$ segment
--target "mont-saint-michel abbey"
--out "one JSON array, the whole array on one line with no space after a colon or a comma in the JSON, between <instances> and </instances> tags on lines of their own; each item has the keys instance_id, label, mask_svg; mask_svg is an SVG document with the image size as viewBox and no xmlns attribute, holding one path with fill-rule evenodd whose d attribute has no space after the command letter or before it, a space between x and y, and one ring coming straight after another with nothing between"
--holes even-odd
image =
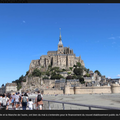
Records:
<instances>
[{"instance_id":1,"label":"mont-saint-michel abbey","mask_svg":"<svg viewBox=\"0 0 120 120\"><path fill-rule=\"evenodd\" d=\"M81 56L77 57L76 56L72 49L68 47L64 47L62 42L61 31L60 34L58 44L58 49L55 51L49 51L48 50L47 55L43 55L39 57L41 58L37 60L32 60L29 66L29 70L27 71L25 76L20 77L20 79L21 80L13 81L12 83L8 83L0 88L0 93L9 93L18 91L23 92L29 91L30 92L42 91L45 94L81 94L100 93L120 93L120 79L107 79L104 75L100 75L98 71L96 72L92 72L94 71L85 68L85 66L84 62L81 58ZM19 85L18 82L18 81L19 81Z\"/></svg>"},{"instance_id":2,"label":"mont-saint-michel abbey","mask_svg":"<svg viewBox=\"0 0 120 120\"><path fill-rule=\"evenodd\" d=\"M68 47L64 47L62 42L61 33L60 33L58 46L58 50L56 51L49 51L48 50L47 55L43 55L39 58L41 59L36 60L32 60L31 65L30 63L30 67L29 69L31 73L35 67L38 68L40 68L42 66L46 67L47 69L50 64L52 67L59 67L63 69L70 68L68 67L73 67L73 65L74 65L78 62L82 63L80 64L84 66L85 66L83 60L82 61L81 56L77 57L75 55L73 51L73 50Z\"/></svg>"}]
</instances>

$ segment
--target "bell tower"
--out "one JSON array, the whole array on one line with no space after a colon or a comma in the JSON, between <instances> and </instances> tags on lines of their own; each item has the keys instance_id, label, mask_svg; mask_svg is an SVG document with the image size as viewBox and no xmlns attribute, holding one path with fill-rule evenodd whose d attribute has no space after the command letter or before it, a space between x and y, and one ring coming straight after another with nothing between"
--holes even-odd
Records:
<instances>
[{"instance_id":1,"label":"bell tower","mask_svg":"<svg viewBox=\"0 0 120 120\"><path fill-rule=\"evenodd\" d=\"M58 54L64 54L64 49L61 37L61 27L60 29L60 33L58 46Z\"/></svg>"}]
</instances>

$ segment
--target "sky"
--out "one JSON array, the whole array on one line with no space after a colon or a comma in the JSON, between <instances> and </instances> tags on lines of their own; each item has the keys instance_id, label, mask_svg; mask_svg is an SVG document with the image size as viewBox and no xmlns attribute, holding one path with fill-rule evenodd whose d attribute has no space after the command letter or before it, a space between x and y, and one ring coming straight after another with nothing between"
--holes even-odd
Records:
<instances>
[{"instance_id":1,"label":"sky","mask_svg":"<svg viewBox=\"0 0 120 120\"><path fill-rule=\"evenodd\" d=\"M56 51L58 45L60 32L59 28L61 28L61 33L63 46L72 49L76 56L81 56L81 58L84 62L86 68L88 68L94 72L95 70L99 70L101 74L109 78L120 78L120 4L110 3L66 3L57 4L57 3L42 4L44 3L37 4L22 4L0 4L0 86L3 84L10 83L15 80L19 78L21 75L25 75L27 70L29 70L29 66L32 60L40 59L40 55L47 55L47 51Z\"/></svg>"}]
</instances>

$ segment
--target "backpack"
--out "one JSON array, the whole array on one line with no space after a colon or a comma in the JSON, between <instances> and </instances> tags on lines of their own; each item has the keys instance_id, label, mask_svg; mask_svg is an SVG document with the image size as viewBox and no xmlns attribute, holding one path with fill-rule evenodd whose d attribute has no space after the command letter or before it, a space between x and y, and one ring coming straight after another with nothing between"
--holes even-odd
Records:
<instances>
[{"instance_id":1,"label":"backpack","mask_svg":"<svg viewBox=\"0 0 120 120\"><path fill-rule=\"evenodd\" d=\"M27 102L27 100L26 96L23 96L23 98L22 102Z\"/></svg>"},{"instance_id":2,"label":"backpack","mask_svg":"<svg viewBox=\"0 0 120 120\"><path fill-rule=\"evenodd\" d=\"M3 98L2 100L3 106L6 106L6 98Z\"/></svg>"},{"instance_id":3,"label":"backpack","mask_svg":"<svg viewBox=\"0 0 120 120\"><path fill-rule=\"evenodd\" d=\"M41 95L38 95L37 98L37 102L41 101L42 99Z\"/></svg>"}]
</instances>

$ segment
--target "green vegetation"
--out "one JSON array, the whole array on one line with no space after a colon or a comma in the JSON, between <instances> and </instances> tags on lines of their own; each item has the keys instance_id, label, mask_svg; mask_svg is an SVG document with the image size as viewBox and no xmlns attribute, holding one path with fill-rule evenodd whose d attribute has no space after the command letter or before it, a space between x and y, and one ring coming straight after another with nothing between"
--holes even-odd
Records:
<instances>
[{"instance_id":1,"label":"green vegetation","mask_svg":"<svg viewBox=\"0 0 120 120\"><path fill-rule=\"evenodd\" d=\"M83 73L83 69L79 68L76 67L73 71L75 75L80 75L81 77Z\"/></svg>"},{"instance_id":2,"label":"green vegetation","mask_svg":"<svg viewBox=\"0 0 120 120\"><path fill-rule=\"evenodd\" d=\"M52 74L51 77L51 79L58 79L63 78L63 76L59 74Z\"/></svg>"},{"instance_id":3,"label":"green vegetation","mask_svg":"<svg viewBox=\"0 0 120 120\"><path fill-rule=\"evenodd\" d=\"M50 64L48 67L48 70L52 68L52 66Z\"/></svg>"},{"instance_id":4,"label":"green vegetation","mask_svg":"<svg viewBox=\"0 0 120 120\"><path fill-rule=\"evenodd\" d=\"M47 76L50 76L50 72L48 70L46 73Z\"/></svg>"},{"instance_id":5,"label":"green vegetation","mask_svg":"<svg viewBox=\"0 0 120 120\"><path fill-rule=\"evenodd\" d=\"M32 72L32 76L41 77L41 73L40 70L36 69Z\"/></svg>"},{"instance_id":6,"label":"green vegetation","mask_svg":"<svg viewBox=\"0 0 120 120\"><path fill-rule=\"evenodd\" d=\"M96 69L94 73L97 73L100 77L101 75L101 73L97 70Z\"/></svg>"},{"instance_id":7,"label":"green vegetation","mask_svg":"<svg viewBox=\"0 0 120 120\"><path fill-rule=\"evenodd\" d=\"M72 73L71 72L67 72L68 75Z\"/></svg>"},{"instance_id":8,"label":"green vegetation","mask_svg":"<svg viewBox=\"0 0 120 120\"><path fill-rule=\"evenodd\" d=\"M62 69L62 71L66 71L66 69Z\"/></svg>"},{"instance_id":9,"label":"green vegetation","mask_svg":"<svg viewBox=\"0 0 120 120\"><path fill-rule=\"evenodd\" d=\"M73 79L73 76L69 75L65 78L68 79Z\"/></svg>"},{"instance_id":10,"label":"green vegetation","mask_svg":"<svg viewBox=\"0 0 120 120\"><path fill-rule=\"evenodd\" d=\"M73 67L69 67L69 68L72 72Z\"/></svg>"},{"instance_id":11,"label":"green vegetation","mask_svg":"<svg viewBox=\"0 0 120 120\"><path fill-rule=\"evenodd\" d=\"M26 82L25 76L22 75L19 77L20 78L14 81L12 81L12 83L16 83L17 85L17 90L21 89L22 85L21 86L21 82Z\"/></svg>"},{"instance_id":12,"label":"green vegetation","mask_svg":"<svg viewBox=\"0 0 120 120\"><path fill-rule=\"evenodd\" d=\"M28 75L29 71L30 70L27 71L25 76Z\"/></svg>"},{"instance_id":13,"label":"green vegetation","mask_svg":"<svg viewBox=\"0 0 120 120\"><path fill-rule=\"evenodd\" d=\"M85 77L90 77L90 73L89 75L88 73L83 76Z\"/></svg>"}]
</instances>

